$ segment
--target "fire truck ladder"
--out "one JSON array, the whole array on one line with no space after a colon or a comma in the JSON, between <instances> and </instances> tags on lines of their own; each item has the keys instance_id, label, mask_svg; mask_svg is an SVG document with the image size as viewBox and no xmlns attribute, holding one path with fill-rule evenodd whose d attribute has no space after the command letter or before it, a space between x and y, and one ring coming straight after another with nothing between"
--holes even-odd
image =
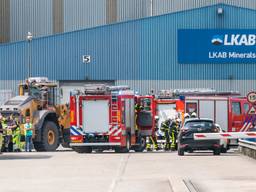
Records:
<instances>
[{"instance_id":1,"label":"fire truck ladder","mask_svg":"<svg viewBox=\"0 0 256 192\"><path fill-rule=\"evenodd\" d=\"M111 112L112 110L111 114L112 118L112 123L113 125L117 125L118 123L118 103L117 105L118 99L116 95L112 95L111 106Z\"/></svg>"},{"instance_id":2,"label":"fire truck ladder","mask_svg":"<svg viewBox=\"0 0 256 192\"><path fill-rule=\"evenodd\" d=\"M103 84L89 84L84 86L84 90L85 94L100 95L102 95L113 94L111 93L116 91L130 90L130 87L126 86L110 86Z\"/></svg>"},{"instance_id":3,"label":"fire truck ladder","mask_svg":"<svg viewBox=\"0 0 256 192\"><path fill-rule=\"evenodd\" d=\"M200 88L196 89L175 89L165 90L161 90L158 95L159 95L159 98L163 97L169 97L186 96L201 96L199 95L207 96L205 95L212 96L230 96L228 95L236 96L240 96L240 93L236 91L217 91L213 89L209 89Z\"/></svg>"}]
</instances>

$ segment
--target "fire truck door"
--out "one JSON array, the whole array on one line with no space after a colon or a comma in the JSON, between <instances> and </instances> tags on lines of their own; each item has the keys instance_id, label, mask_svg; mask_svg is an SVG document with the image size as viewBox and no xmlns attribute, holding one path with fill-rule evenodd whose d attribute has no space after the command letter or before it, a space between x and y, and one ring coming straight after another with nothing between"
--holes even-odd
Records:
<instances>
[{"instance_id":1,"label":"fire truck door","mask_svg":"<svg viewBox=\"0 0 256 192\"><path fill-rule=\"evenodd\" d=\"M125 120L125 124L126 128L127 129L131 130L131 134L134 134L135 132L135 126L134 111L134 101L131 99L125 99L125 115L124 113L125 117L124 116Z\"/></svg>"},{"instance_id":2,"label":"fire truck door","mask_svg":"<svg viewBox=\"0 0 256 192\"><path fill-rule=\"evenodd\" d=\"M139 111L137 119L137 125L140 129L140 132L142 136L148 136L152 135L152 134L154 127L153 107L153 98L149 97L142 97L140 98L140 102L142 105L143 109Z\"/></svg>"},{"instance_id":3,"label":"fire truck door","mask_svg":"<svg viewBox=\"0 0 256 192\"><path fill-rule=\"evenodd\" d=\"M243 125L243 116L242 112L241 103L240 101L232 101L232 131L239 131Z\"/></svg>"},{"instance_id":4,"label":"fire truck door","mask_svg":"<svg viewBox=\"0 0 256 192\"><path fill-rule=\"evenodd\" d=\"M215 122L220 125L220 126L224 131L228 131L228 102L225 100L221 101L217 101L216 99L215 103L216 101L215 108L216 108L215 113Z\"/></svg>"}]
</instances>

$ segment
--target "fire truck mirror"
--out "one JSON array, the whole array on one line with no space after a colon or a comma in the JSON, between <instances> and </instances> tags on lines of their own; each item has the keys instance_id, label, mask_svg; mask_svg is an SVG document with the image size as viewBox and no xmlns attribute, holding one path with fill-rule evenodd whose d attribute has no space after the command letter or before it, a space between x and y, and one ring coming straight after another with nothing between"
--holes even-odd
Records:
<instances>
[{"instance_id":1,"label":"fire truck mirror","mask_svg":"<svg viewBox=\"0 0 256 192\"><path fill-rule=\"evenodd\" d=\"M63 89L61 87L59 90L59 94L62 99L63 97Z\"/></svg>"}]
</instances>

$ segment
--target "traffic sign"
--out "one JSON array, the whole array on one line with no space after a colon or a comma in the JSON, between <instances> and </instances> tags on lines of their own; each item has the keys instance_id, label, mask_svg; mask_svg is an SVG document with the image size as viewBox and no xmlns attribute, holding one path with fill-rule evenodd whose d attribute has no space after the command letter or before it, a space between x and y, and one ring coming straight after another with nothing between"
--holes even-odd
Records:
<instances>
[{"instance_id":1,"label":"traffic sign","mask_svg":"<svg viewBox=\"0 0 256 192\"><path fill-rule=\"evenodd\" d=\"M256 91L252 91L247 94L247 99L249 103L256 104Z\"/></svg>"},{"instance_id":2,"label":"traffic sign","mask_svg":"<svg viewBox=\"0 0 256 192\"><path fill-rule=\"evenodd\" d=\"M254 107L252 106L250 110L248 112L249 115L255 115L256 113L256 111Z\"/></svg>"}]
</instances>

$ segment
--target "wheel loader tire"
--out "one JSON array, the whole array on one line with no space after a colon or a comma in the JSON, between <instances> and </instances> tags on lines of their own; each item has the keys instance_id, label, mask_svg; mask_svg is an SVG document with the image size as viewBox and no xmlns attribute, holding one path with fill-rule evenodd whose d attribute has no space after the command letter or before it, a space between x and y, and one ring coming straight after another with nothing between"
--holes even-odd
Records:
<instances>
[{"instance_id":1,"label":"wheel loader tire","mask_svg":"<svg viewBox=\"0 0 256 192\"><path fill-rule=\"evenodd\" d=\"M60 143L59 138L60 136L59 131L57 126L54 122L50 121L45 121L43 126L42 129L42 133L41 131L42 136L42 140L40 142L36 142L34 143L34 147L36 150L37 151L54 151L59 147Z\"/></svg>"}]
</instances>

